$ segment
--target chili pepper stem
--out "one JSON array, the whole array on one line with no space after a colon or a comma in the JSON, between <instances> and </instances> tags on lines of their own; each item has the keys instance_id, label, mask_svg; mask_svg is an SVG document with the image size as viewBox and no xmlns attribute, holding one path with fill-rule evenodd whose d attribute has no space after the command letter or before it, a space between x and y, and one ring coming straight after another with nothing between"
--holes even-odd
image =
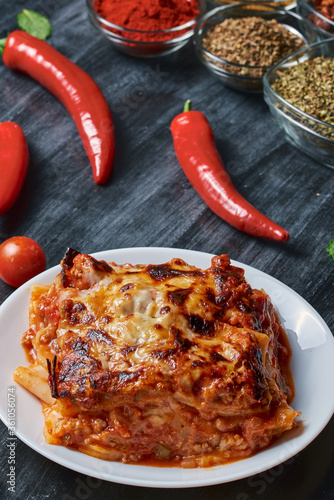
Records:
<instances>
[{"instance_id":1,"label":"chili pepper stem","mask_svg":"<svg viewBox=\"0 0 334 500\"><path fill-rule=\"evenodd\" d=\"M185 103L184 107L183 112L187 112L191 110L191 100L188 99Z\"/></svg>"}]
</instances>

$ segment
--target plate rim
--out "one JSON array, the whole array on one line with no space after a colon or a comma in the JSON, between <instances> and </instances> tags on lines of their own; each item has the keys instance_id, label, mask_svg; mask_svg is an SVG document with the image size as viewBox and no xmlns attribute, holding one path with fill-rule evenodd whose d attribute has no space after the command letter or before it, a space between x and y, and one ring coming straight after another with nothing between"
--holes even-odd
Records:
<instances>
[{"instance_id":1,"label":"plate rim","mask_svg":"<svg viewBox=\"0 0 334 500\"><path fill-rule=\"evenodd\" d=\"M209 477L189 480L179 479L170 480L165 483L161 480L138 478L102 473L94 468L88 470L88 467L69 460L71 453L78 454L75 450L64 449L70 452L69 457L57 456L52 450L55 446L45 444L42 448L39 443L32 442L27 436L18 429L16 431L16 436L32 449L46 458L58 464L66 467L76 472L107 481L127 485L158 488L183 488L207 486L226 483L246 478L265 471L282 463L294 456L310 444L322 431L330 420L334 412L334 397L332 403L332 413L325 416L315 432L311 433L309 439L302 447L298 447L285 454L283 459L279 459L273 463L269 462L261 467L252 467L246 472L241 473L235 472L231 475L210 477L209 471L227 470L232 464L222 465L205 469L184 469L176 467L150 467L143 465L124 464L117 462L111 462L119 466L118 468L138 468L152 471L152 477L155 470L182 471L187 476L190 471L200 471L200 475ZM178 257L183 258L189 255L187 261L190 265L189 256L195 255L200 259L207 259L208 263L215 254L189 249L169 247L147 247L139 246L104 250L90 253L94 258L113 261L112 254L144 253L155 254L159 252L172 254L169 258ZM334 351L334 342L333 335L327 324L311 304L291 288L276 278L252 266L240 262L231 258L231 265L244 268L247 280L247 272L253 272L263 278L268 279L279 287L284 289L293 294L298 301L314 314L327 334L327 342L331 342ZM12 293L0 306L0 318L5 309L14 301L30 293L31 285L46 278L49 280L52 275L56 276L61 269L58 263L27 282ZM7 427L7 420L0 400L0 418ZM249 457L233 464L240 464L248 463L254 457ZM110 462L88 457L87 459L109 464ZM290 440L283 437L279 440L278 445ZM111 257L103 258L107 253ZM138 261L131 264L139 264L142 262ZM156 259L161 262L166 259ZM261 451L254 456L260 456ZM117 263L125 263L129 260ZM291 435L292 430L287 434Z\"/></svg>"}]
</instances>

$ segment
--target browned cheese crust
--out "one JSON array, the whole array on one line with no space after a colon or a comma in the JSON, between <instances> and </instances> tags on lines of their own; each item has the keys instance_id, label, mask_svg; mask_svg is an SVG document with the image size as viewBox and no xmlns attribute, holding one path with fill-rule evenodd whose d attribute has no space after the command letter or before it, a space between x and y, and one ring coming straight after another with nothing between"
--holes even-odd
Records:
<instances>
[{"instance_id":1,"label":"browned cheese crust","mask_svg":"<svg viewBox=\"0 0 334 500\"><path fill-rule=\"evenodd\" d=\"M163 264L138 265L107 263L70 250L62 261L62 270L49 288L36 287L32 294L30 309L30 328L22 340L32 362L49 370L49 382L54 400L54 405L44 405L45 423L44 435L48 443L69 446L102 459L185 467L203 467L225 463L252 455L285 431L291 429L298 414L289 405L293 396L293 384L289 369L290 350L276 311L265 292L252 289L245 279L243 270L231 265L227 255L213 257L210 269L198 269L177 258Z\"/></svg>"}]
</instances>

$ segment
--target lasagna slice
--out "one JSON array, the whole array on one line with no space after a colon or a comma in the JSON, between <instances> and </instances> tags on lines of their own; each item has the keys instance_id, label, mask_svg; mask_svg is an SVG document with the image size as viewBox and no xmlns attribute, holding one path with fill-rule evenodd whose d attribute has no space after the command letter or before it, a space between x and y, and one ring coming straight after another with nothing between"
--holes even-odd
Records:
<instances>
[{"instance_id":1,"label":"lasagna slice","mask_svg":"<svg viewBox=\"0 0 334 500\"><path fill-rule=\"evenodd\" d=\"M296 425L295 418L299 413L289 406L293 397L293 384L289 368L290 350L284 330L269 298L263 290L253 290L245 279L243 269L232 266L227 255L214 256L209 269L199 269L177 258L163 264L138 265L107 263L69 249L61 263L62 270L49 287L35 287L32 292L30 307L30 327L21 340L33 366L27 369L36 374L38 366L49 373L48 377L51 393L43 404L45 423L44 435L47 443L71 447L95 457L128 463L190 467L204 467L222 464L250 456ZM24 369L20 366L14 378L21 383Z\"/></svg>"}]
</instances>

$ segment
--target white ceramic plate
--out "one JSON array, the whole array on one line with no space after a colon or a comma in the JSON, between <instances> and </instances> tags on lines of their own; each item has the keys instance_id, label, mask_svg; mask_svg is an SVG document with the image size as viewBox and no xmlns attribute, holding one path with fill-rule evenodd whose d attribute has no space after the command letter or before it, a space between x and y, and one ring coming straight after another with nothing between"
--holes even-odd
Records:
<instances>
[{"instance_id":1,"label":"white ceramic plate","mask_svg":"<svg viewBox=\"0 0 334 500\"><path fill-rule=\"evenodd\" d=\"M299 426L291 431L269 448L250 458L228 465L204 469L157 468L102 461L59 446L47 445L42 434L43 420L39 401L26 391L12 381L12 374L17 366L27 364L20 342L22 334L28 327L28 306L31 283L49 284L60 270L59 266L49 269L14 292L0 307L0 348L2 353L0 367L0 417L7 426L8 418L8 388L15 387L16 399L16 434L26 444L41 454L59 464L81 473L101 479L130 485L167 488L203 486L227 482L247 477L278 465L296 454L309 444L323 429L333 414L334 410L334 384L327 381L334 381L334 343L332 334L322 319L312 307L296 293L282 283L266 274L246 265L233 261L233 264L245 269L247 279L253 288L263 288L270 296L274 304L279 311L288 334L293 353L292 360L292 369L296 392L293 407L302 412ZM204 253L186 250L162 248L132 248L107 251L94 254L96 258L119 263L163 263L174 257L180 257L190 264L204 268L209 267L212 255Z\"/></svg>"}]
</instances>

